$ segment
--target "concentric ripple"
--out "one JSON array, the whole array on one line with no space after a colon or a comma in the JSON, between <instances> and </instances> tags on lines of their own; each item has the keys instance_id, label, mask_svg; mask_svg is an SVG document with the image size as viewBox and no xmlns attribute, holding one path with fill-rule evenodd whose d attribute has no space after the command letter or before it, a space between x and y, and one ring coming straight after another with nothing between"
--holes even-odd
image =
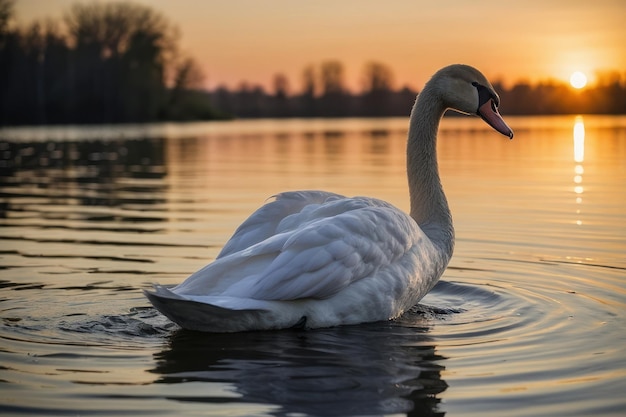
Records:
<instances>
[{"instance_id":1,"label":"concentric ripple","mask_svg":"<svg viewBox=\"0 0 626 417\"><path fill-rule=\"evenodd\" d=\"M501 260L491 262L496 271L509 271L511 261L524 266L516 268L516 274L527 275L526 282L508 277L494 278L483 284L450 281L441 283L424 299L424 303L459 309L459 313L446 316L437 322L431 333L442 355L449 357L447 369L455 368L455 372L442 374L455 390L454 400L462 400L463 409L485 415L499 415L492 407L494 403L527 401L524 411L539 415L618 415L623 409L623 400L616 397L610 400L592 395L596 390L614 389L624 385L626 359L622 347L626 339L626 327L620 317L626 306L626 291L605 284L589 288L585 276L599 273L602 266L564 262ZM612 270L612 277L617 283L624 276L621 267Z\"/></svg>"}]
</instances>

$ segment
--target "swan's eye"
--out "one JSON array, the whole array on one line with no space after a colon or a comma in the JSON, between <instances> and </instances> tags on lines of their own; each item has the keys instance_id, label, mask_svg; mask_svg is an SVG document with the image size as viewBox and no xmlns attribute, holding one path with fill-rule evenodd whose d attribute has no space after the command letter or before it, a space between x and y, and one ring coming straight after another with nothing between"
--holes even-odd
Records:
<instances>
[{"instance_id":1,"label":"swan's eye","mask_svg":"<svg viewBox=\"0 0 626 417\"><path fill-rule=\"evenodd\" d=\"M493 96L487 88L480 84L476 82L474 83L478 93L478 109L483 105L487 103L490 100L494 101Z\"/></svg>"},{"instance_id":2,"label":"swan's eye","mask_svg":"<svg viewBox=\"0 0 626 417\"><path fill-rule=\"evenodd\" d=\"M487 100L491 99L491 106L493 111L496 112L499 105L499 100L496 95L492 94L487 88L478 82L475 81L471 84L478 90L479 96L479 107L487 102Z\"/></svg>"}]
</instances>

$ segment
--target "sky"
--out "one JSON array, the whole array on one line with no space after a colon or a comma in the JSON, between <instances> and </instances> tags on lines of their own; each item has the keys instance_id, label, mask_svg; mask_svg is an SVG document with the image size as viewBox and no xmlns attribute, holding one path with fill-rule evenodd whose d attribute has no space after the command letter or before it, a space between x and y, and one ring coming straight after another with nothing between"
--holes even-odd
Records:
<instances>
[{"instance_id":1,"label":"sky","mask_svg":"<svg viewBox=\"0 0 626 417\"><path fill-rule=\"evenodd\" d=\"M204 70L206 87L213 88L223 84L232 89L244 81L269 88L273 76L280 72L288 77L292 90L300 90L303 68L336 59L344 64L347 86L354 91L361 90L363 66L368 62L375 61L388 65L394 73L394 87L408 86L418 90L437 69L452 63L464 63L477 67L492 81L501 81L509 85L519 80L535 81L549 78L566 81L574 70L585 72L593 84L595 72L609 70L626 71L626 1L620 0L451 0L433 1L409 0L262 0L134 0L160 12L179 28L181 36L179 45L184 52L194 57ZM14 8L18 22L27 23L46 17L59 18L78 0L17 0Z\"/></svg>"}]
</instances>

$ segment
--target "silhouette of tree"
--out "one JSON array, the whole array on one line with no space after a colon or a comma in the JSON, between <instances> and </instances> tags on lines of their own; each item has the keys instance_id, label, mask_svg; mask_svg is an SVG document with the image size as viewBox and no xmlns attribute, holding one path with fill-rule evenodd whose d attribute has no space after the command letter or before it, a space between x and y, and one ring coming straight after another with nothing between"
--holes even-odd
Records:
<instances>
[{"instance_id":1,"label":"silhouette of tree","mask_svg":"<svg viewBox=\"0 0 626 417\"><path fill-rule=\"evenodd\" d=\"M235 103L235 98L233 93L229 91L227 87L223 85L219 85L216 89L211 95L211 103L218 109L225 114L232 115L236 114Z\"/></svg>"},{"instance_id":2,"label":"silhouette of tree","mask_svg":"<svg viewBox=\"0 0 626 417\"><path fill-rule=\"evenodd\" d=\"M77 90L89 92L79 97L78 108L85 115L86 121L110 121L115 122L156 120L166 98L165 79L165 66L169 56L174 55L173 48L176 32L163 16L148 7L130 3L93 3L74 5L65 17L65 22L68 29L70 44L75 45L76 84Z\"/></svg>"},{"instance_id":3,"label":"silhouette of tree","mask_svg":"<svg viewBox=\"0 0 626 417\"><path fill-rule=\"evenodd\" d=\"M363 114L367 116L383 116L390 115L391 110L390 103L392 98L393 78L392 70L384 64L372 61L365 65L363 73L363 79L364 93L362 103L361 103Z\"/></svg>"},{"instance_id":4,"label":"silhouette of tree","mask_svg":"<svg viewBox=\"0 0 626 417\"><path fill-rule=\"evenodd\" d=\"M315 97L317 92L317 78L315 69L313 65L309 65L304 68L302 75L303 89L301 101L302 112L309 116L317 116L316 101Z\"/></svg>"},{"instance_id":5,"label":"silhouette of tree","mask_svg":"<svg viewBox=\"0 0 626 417\"><path fill-rule=\"evenodd\" d=\"M48 123L50 113L55 115L63 113L67 103L60 92L65 88L66 78L59 75L66 73L68 49L54 22L48 21L43 23L35 22L22 30L6 30L0 45L0 104L0 123L4 124L8 121L15 123L23 123L33 121L37 123Z\"/></svg>"},{"instance_id":6,"label":"silhouette of tree","mask_svg":"<svg viewBox=\"0 0 626 417\"><path fill-rule=\"evenodd\" d=\"M344 71L343 64L335 60L323 62L321 65L319 78L321 93L322 96L337 95L344 93Z\"/></svg>"},{"instance_id":7,"label":"silhouette of tree","mask_svg":"<svg viewBox=\"0 0 626 417\"><path fill-rule=\"evenodd\" d=\"M415 101L417 96L418 92L412 89L405 85L402 89L395 93L392 99L390 107L390 115L401 116L408 116Z\"/></svg>"},{"instance_id":8,"label":"silhouette of tree","mask_svg":"<svg viewBox=\"0 0 626 417\"><path fill-rule=\"evenodd\" d=\"M597 84L592 101L601 103L600 112L607 114L622 114L626 113L626 72L621 73L617 71L606 71L597 73Z\"/></svg>"},{"instance_id":9,"label":"silhouette of tree","mask_svg":"<svg viewBox=\"0 0 626 417\"><path fill-rule=\"evenodd\" d=\"M0 126L12 117L9 113L10 103L10 96L9 92L11 87L15 83L10 83L12 73L14 69L8 62L16 62L19 49L17 33L10 29L10 24L13 13L13 2L9 0L0 0Z\"/></svg>"},{"instance_id":10,"label":"silhouette of tree","mask_svg":"<svg viewBox=\"0 0 626 417\"><path fill-rule=\"evenodd\" d=\"M237 117L252 117L256 118L261 117L267 117L271 115L269 106L270 96L267 95L261 86L257 85L253 85L246 81L242 81L239 85L236 91L232 93L233 99L232 114Z\"/></svg>"},{"instance_id":11,"label":"silhouette of tree","mask_svg":"<svg viewBox=\"0 0 626 417\"><path fill-rule=\"evenodd\" d=\"M289 81L287 77L282 73L274 74L272 85L273 84L274 97L285 99L289 93Z\"/></svg>"},{"instance_id":12,"label":"silhouette of tree","mask_svg":"<svg viewBox=\"0 0 626 417\"><path fill-rule=\"evenodd\" d=\"M9 24L10 20L13 15L13 1L7 0L0 0L0 37L4 36L8 31Z\"/></svg>"},{"instance_id":13,"label":"silhouette of tree","mask_svg":"<svg viewBox=\"0 0 626 417\"><path fill-rule=\"evenodd\" d=\"M320 116L337 117L345 116L349 114L347 94L344 84L344 68L342 63L335 60L323 62L320 67L319 78L319 83L321 92L320 103Z\"/></svg>"},{"instance_id":14,"label":"silhouette of tree","mask_svg":"<svg viewBox=\"0 0 626 417\"><path fill-rule=\"evenodd\" d=\"M278 73L274 75L272 83L274 92L273 99L274 108L273 112L273 116L278 117L289 117L292 113L290 109L288 95L289 97L289 80L283 73Z\"/></svg>"},{"instance_id":15,"label":"silhouette of tree","mask_svg":"<svg viewBox=\"0 0 626 417\"><path fill-rule=\"evenodd\" d=\"M371 61L366 64L363 71L364 75L363 80L365 94L383 91L386 92L392 91L393 87L393 80L394 78L392 70L386 65L382 63Z\"/></svg>"},{"instance_id":16,"label":"silhouette of tree","mask_svg":"<svg viewBox=\"0 0 626 417\"><path fill-rule=\"evenodd\" d=\"M213 118L221 116L211 108L207 94L194 91L202 85L202 75L198 65L190 58L180 56L177 51L178 31L162 15L145 6L128 3L102 3L78 4L71 7L60 22L51 21L35 22L22 29L11 29L12 1L0 0L0 124L90 123L144 122L169 118L187 120L201 118Z\"/></svg>"},{"instance_id":17,"label":"silhouette of tree","mask_svg":"<svg viewBox=\"0 0 626 417\"><path fill-rule=\"evenodd\" d=\"M494 84L494 87L501 97L501 111L505 114L519 114L523 113L523 107L528 103L532 102L533 96L532 86L527 82L523 81L513 86L508 92L500 83Z\"/></svg>"},{"instance_id":18,"label":"silhouette of tree","mask_svg":"<svg viewBox=\"0 0 626 417\"><path fill-rule=\"evenodd\" d=\"M210 119L220 115L213 109L210 101L208 95L199 91L203 88L204 74L202 70L195 60L191 57L184 57L176 65L174 69L173 84L169 91L169 103L163 111L162 118L167 119L181 120Z\"/></svg>"},{"instance_id":19,"label":"silhouette of tree","mask_svg":"<svg viewBox=\"0 0 626 417\"><path fill-rule=\"evenodd\" d=\"M176 65L172 90L173 94L181 91L201 88L205 78L204 74L201 68L194 59L190 57L186 57Z\"/></svg>"}]
</instances>

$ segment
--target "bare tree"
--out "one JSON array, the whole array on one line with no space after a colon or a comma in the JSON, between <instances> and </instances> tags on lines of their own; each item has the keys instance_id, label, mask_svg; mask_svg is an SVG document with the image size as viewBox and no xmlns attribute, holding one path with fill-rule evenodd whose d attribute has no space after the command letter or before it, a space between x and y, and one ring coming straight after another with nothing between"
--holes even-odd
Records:
<instances>
[{"instance_id":1,"label":"bare tree","mask_svg":"<svg viewBox=\"0 0 626 417\"><path fill-rule=\"evenodd\" d=\"M372 61L367 63L364 68L363 75L364 93L370 93L382 91L391 91L393 88L393 83L394 79L392 71L387 65L379 62Z\"/></svg>"},{"instance_id":2,"label":"bare tree","mask_svg":"<svg viewBox=\"0 0 626 417\"><path fill-rule=\"evenodd\" d=\"M9 25L13 12L13 1L9 0L0 0L0 42L2 37L8 30Z\"/></svg>"},{"instance_id":3,"label":"bare tree","mask_svg":"<svg viewBox=\"0 0 626 417\"><path fill-rule=\"evenodd\" d=\"M315 69L313 65L309 65L304 68L302 75L303 85L303 96L313 97L316 93L317 88L316 75Z\"/></svg>"},{"instance_id":4,"label":"bare tree","mask_svg":"<svg viewBox=\"0 0 626 417\"><path fill-rule=\"evenodd\" d=\"M276 73L273 78L273 84L274 96L280 99L284 99L288 96L289 90L289 80L285 75L281 73Z\"/></svg>"},{"instance_id":5,"label":"bare tree","mask_svg":"<svg viewBox=\"0 0 626 417\"><path fill-rule=\"evenodd\" d=\"M393 113L392 105L393 97L393 74L391 69L386 65L379 62L371 61L366 64L363 71L363 82L364 92L361 104L362 113L368 116L385 116Z\"/></svg>"},{"instance_id":6,"label":"bare tree","mask_svg":"<svg viewBox=\"0 0 626 417\"><path fill-rule=\"evenodd\" d=\"M202 88L205 76L199 64L191 57L185 57L181 62L176 65L172 90L176 91L198 89Z\"/></svg>"},{"instance_id":7,"label":"bare tree","mask_svg":"<svg viewBox=\"0 0 626 417\"><path fill-rule=\"evenodd\" d=\"M124 53L141 41L150 42L151 46L158 49L161 54L173 53L178 36L178 31L161 14L146 6L122 2L104 3L75 4L65 16L64 20L67 26L71 41L77 46L83 44L99 46L103 58Z\"/></svg>"},{"instance_id":8,"label":"bare tree","mask_svg":"<svg viewBox=\"0 0 626 417\"><path fill-rule=\"evenodd\" d=\"M75 4L64 17L69 35L69 43L74 47L76 83L76 90L81 92L75 105L76 110L85 114L88 122L103 119L110 121L146 121L156 119L166 102L167 72L174 73L177 31L161 14L146 6L121 2L107 3Z\"/></svg>"},{"instance_id":9,"label":"bare tree","mask_svg":"<svg viewBox=\"0 0 626 417\"><path fill-rule=\"evenodd\" d=\"M341 62L334 60L322 62L320 69L320 79L321 93L323 96L337 94L341 94L345 92L344 83L344 70L343 65Z\"/></svg>"}]
</instances>

